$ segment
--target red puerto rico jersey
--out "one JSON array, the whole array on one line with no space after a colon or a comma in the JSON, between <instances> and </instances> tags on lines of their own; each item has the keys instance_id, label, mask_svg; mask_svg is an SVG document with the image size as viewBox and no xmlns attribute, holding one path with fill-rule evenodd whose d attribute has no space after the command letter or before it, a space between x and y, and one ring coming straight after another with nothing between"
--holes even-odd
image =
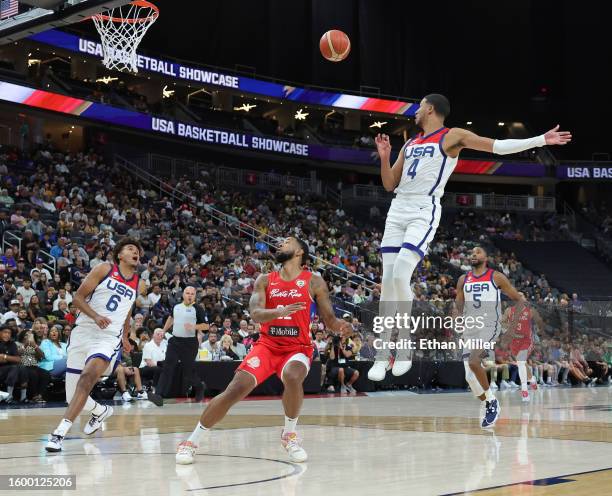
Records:
<instances>
[{"instance_id":1,"label":"red puerto rico jersey","mask_svg":"<svg viewBox=\"0 0 612 496\"><path fill-rule=\"evenodd\" d=\"M312 341L310 333L312 299L309 290L312 273L304 269L296 278L290 281L284 281L278 272L273 272L268 275L268 284L266 290L266 309L272 309L296 303L304 303L305 308L288 316L279 318L262 324L259 342L279 351L283 351L295 347L312 347Z\"/></svg>"},{"instance_id":2,"label":"red puerto rico jersey","mask_svg":"<svg viewBox=\"0 0 612 496\"><path fill-rule=\"evenodd\" d=\"M512 349L515 350L527 349L533 344L533 322L531 310L529 306L525 306L522 310L515 328L509 331L513 333L513 338L511 344ZM515 307L509 309L509 313L508 322L511 323L515 317Z\"/></svg>"}]
</instances>

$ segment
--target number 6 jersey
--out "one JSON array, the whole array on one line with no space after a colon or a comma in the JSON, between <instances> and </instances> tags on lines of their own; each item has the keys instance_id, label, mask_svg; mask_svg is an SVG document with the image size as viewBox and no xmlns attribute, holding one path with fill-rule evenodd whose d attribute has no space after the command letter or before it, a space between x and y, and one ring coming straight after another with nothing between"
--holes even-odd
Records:
<instances>
[{"instance_id":1,"label":"number 6 jersey","mask_svg":"<svg viewBox=\"0 0 612 496\"><path fill-rule=\"evenodd\" d=\"M88 304L97 314L111 319L111 324L105 329L99 331L120 337L123 331L123 326L128 315L137 297L139 277L136 273L129 279L124 278L121 273L117 264L113 264L106 277L100 282L87 299ZM81 311L77 319L76 325L86 327L98 327L94 320Z\"/></svg>"}]
</instances>

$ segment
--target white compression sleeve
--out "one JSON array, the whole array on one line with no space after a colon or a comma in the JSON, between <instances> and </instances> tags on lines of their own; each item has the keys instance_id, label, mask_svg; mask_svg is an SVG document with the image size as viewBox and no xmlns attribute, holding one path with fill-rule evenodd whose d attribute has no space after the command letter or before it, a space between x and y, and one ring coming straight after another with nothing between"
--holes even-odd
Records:
<instances>
[{"instance_id":1,"label":"white compression sleeve","mask_svg":"<svg viewBox=\"0 0 612 496\"><path fill-rule=\"evenodd\" d=\"M517 139L495 140L493 144L493 153L501 155L516 153L524 151L533 148L547 145L543 134L532 138L524 139Z\"/></svg>"}]
</instances>

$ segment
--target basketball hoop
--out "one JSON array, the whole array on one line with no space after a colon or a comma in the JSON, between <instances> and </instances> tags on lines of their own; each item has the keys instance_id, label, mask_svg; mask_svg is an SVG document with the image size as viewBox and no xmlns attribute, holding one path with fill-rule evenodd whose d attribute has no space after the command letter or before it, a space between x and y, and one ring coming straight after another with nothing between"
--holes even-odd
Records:
<instances>
[{"instance_id":1,"label":"basketball hoop","mask_svg":"<svg viewBox=\"0 0 612 496\"><path fill-rule=\"evenodd\" d=\"M103 53L103 64L109 69L124 71L138 72L136 50L148 29L157 19L159 15L158 7L146 0L134 0L129 3L92 16L93 21L101 38Z\"/></svg>"}]
</instances>

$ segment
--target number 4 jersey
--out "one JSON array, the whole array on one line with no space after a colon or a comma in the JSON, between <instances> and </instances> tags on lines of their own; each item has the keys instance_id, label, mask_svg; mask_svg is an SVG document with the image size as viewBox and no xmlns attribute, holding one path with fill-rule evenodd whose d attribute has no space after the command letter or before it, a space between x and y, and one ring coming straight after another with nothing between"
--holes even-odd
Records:
<instances>
[{"instance_id":1,"label":"number 4 jersey","mask_svg":"<svg viewBox=\"0 0 612 496\"><path fill-rule=\"evenodd\" d=\"M425 136L418 136L408 141L404 149L404 162L400 182L395 190L396 196L392 201L387 217L381 248L382 253L397 253L403 249L415 252L422 258L427 252L438 227L442 210L440 200L444 193L445 186L459 159L446 156L443 148L444 138L449 130L443 127Z\"/></svg>"},{"instance_id":2,"label":"number 4 jersey","mask_svg":"<svg viewBox=\"0 0 612 496\"><path fill-rule=\"evenodd\" d=\"M110 319L111 323L106 329L100 330L94 320L81 311L76 322L76 326L91 327L96 327L103 333L121 337L123 330L123 326L128 315L137 297L139 277L136 273L129 279L124 278L121 273L117 264L113 264L105 278L101 281L88 298L88 303L93 310L100 315Z\"/></svg>"},{"instance_id":3,"label":"number 4 jersey","mask_svg":"<svg viewBox=\"0 0 612 496\"><path fill-rule=\"evenodd\" d=\"M444 195L444 188L458 161L457 157L448 157L443 150L444 138L450 129L444 127L424 137L420 135L408 141L404 150L404 162L402 175L399 184L395 190L398 199L404 197L408 198L413 195L425 195L440 198Z\"/></svg>"}]
</instances>

